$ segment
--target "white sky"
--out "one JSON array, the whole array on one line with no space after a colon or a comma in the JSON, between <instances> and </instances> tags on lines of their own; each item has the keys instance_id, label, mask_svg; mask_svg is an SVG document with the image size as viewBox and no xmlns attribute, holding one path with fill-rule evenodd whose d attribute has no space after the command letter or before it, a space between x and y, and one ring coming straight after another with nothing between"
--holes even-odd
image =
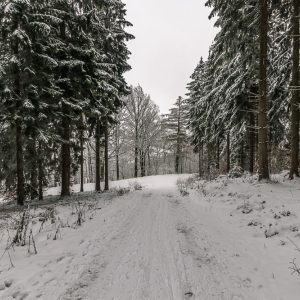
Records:
<instances>
[{"instance_id":1,"label":"white sky","mask_svg":"<svg viewBox=\"0 0 300 300\"><path fill-rule=\"evenodd\" d=\"M190 76L198 63L201 56L206 59L208 55L209 47L213 41L218 29L213 27L215 21L207 19L211 8L204 7L206 0L122 0L126 4L127 14L127 20L134 25L126 30L133 34L136 39L128 43L129 49L132 53L129 63L133 69L125 74L127 83L135 86L140 83L145 93L150 94L152 99L159 105L161 113L167 113L179 96L185 97L187 83L190 81Z\"/></svg>"}]
</instances>

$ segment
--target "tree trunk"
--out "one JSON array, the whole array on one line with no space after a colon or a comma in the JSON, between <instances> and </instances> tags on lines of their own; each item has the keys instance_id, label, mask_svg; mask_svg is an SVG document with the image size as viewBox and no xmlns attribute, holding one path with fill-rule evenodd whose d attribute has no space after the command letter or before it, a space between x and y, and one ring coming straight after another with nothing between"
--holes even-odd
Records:
<instances>
[{"instance_id":1,"label":"tree trunk","mask_svg":"<svg viewBox=\"0 0 300 300\"><path fill-rule=\"evenodd\" d=\"M108 158L108 119L106 115L105 120L105 185L104 189L105 191L109 190L109 175Z\"/></svg>"},{"instance_id":2,"label":"tree trunk","mask_svg":"<svg viewBox=\"0 0 300 300\"><path fill-rule=\"evenodd\" d=\"M244 169L244 141L241 142L240 155L240 166L242 169L243 171Z\"/></svg>"},{"instance_id":3,"label":"tree trunk","mask_svg":"<svg viewBox=\"0 0 300 300\"><path fill-rule=\"evenodd\" d=\"M40 142L39 141L38 152L38 186L39 200L43 200L43 181L44 175L42 161L42 147Z\"/></svg>"},{"instance_id":4,"label":"tree trunk","mask_svg":"<svg viewBox=\"0 0 300 300\"><path fill-rule=\"evenodd\" d=\"M202 156L203 152L202 154L203 143L201 142L199 142L198 146L199 150L198 148L199 156L199 176L201 179L202 175L202 166L203 154Z\"/></svg>"},{"instance_id":5,"label":"tree trunk","mask_svg":"<svg viewBox=\"0 0 300 300\"><path fill-rule=\"evenodd\" d=\"M180 153L180 145L178 137L177 139L176 147L175 162L175 173L177 174L179 173L179 169Z\"/></svg>"},{"instance_id":6,"label":"tree trunk","mask_svg":"<svg viewBox=\"0 0 300 300\"><path fill-rule=\"evenodd\" d=\"M140 152L140 165L141 173L141 177L144 177L144 155L142 149Z\"/></svg>"},{"instance_id":7,"label":"tree trunk","mask_svg":"<svg viewBox=\"0 0 300 300\"><path fill-rule=\"evenodd\" d=\"M31 194L31 200L32 200L37 196L38 186L38 172L37 167L38 169L37 162L37 156L35 140L33 140L29 142L29 151L32 160L30 164L30 180L31 190L30 188Z\"/></svg>"},{"instance_id":8,"label":"tree trunk","mask_svg":"<svg viewBox=\"0 0 300 300\"><path fill-rule=\"evenodd\" d=\"M265 179L269 179L268 158L268 146L267 123L267 60L267 56L268 22L268 0L260 0L260 60L259 83L259 95L258 128L259 150L259 180Z\"/></svg>"},{"instance_id":9,"label":"tree trunk","mask_svg":"<svg viewBox=\"0 0 300 300\"><path fill-rule=\"evenodd\" d=\"M102 179L102 181L105 176L105 166L104 155L103 150L104 149L100 148L100 179Z\"/></svg>"},{"instance_id":10,"label":"tree trunk","mask_svg":"<svg viewBox=\"0 0 300 300\"><path fill-rule=\"evenodd\" d=\"M220 151L219 147L220 149L219 142L219 138L217 141L217 147L216 151L217 161L216 168L219 169L220 169Z\"/></svg>"},{"instance_id":11,"label":"tree trunk","mask_svg":"<svg viewBox=\"0 0 300 300\"><path fill-rule=\"evenodd\" d=\"M120 178L119 160L119 130L118 126L120 125L117 125L116 130L115 136L116 140L115 138L116 150L116 175L118 181Z\"/></svg>"},{"instance_id":12,"label":"tree trunk","mask_svg":"<svg viewBox=\"0 0 300 300\"><path fill-rule=\"evenodd\" d=\"M88 152L88 173L89 183L91 183L95 181L96 183L96 180L94 180L93 168L92 163L92 159L90 146L88 144L87 148Z\"/></svg>"},{"instance_id":13,"label":"tree trunk","mask_svg":"<svg viewBox=\"0 0 300 300\"><path fill-rule=\"evenodd\" d=\"M292 22L293 26L293 54L292 58L293 62L292 73L292 87L291 110L291 164L289 178L292 179L296 176L299 177L298 165L299 145L299 107L298 109L299 101L299 41L299 0L293 0L293 9L294 9Z\"/></svg>"},{"instance_id":14,"label":"tree trunk","mask_svg":"<svg viewBox=\"0 0 300 300\"><path fill-rule=\"evenodd\" d=\"M230 135L228 131L227 136L227 149L226 153L227 157L227 166L226 170L228 174L230 170Z\"/></svg>"},{"instance_id":15,"label":"tree trunk","mask_svg":"<svg viewBox=\"0 0 300 300\"><path fill-rule=\"evenodd\" d=\"M138 129L136 125L135 130L135 158L134 173L134 177L137 178L138 176L138 151L139 153L138 148Z\"/></svg>"},{"instance_id":16,"label":"tree trunk","mask_svg":"<svg viewBox=\"0 0 300 300\"><path fill-rule=\"evenodd\" d=\"M65 103L62 103L62 126L63 132L62 136L64 140L62 144L62 174L61 195L62 197L66 196L70 196L70 121L68 117L67 117L69 114L69 110ZM60 32L62 39L66 39L66 31L65 24L63 21L60 25ZM62 78L68 78L68 71L66 67L62 67L61 74Z\"/></svg>"},{"instance_id":17,"label":"tree trunk","mask_svg":"<svg viewBox=\"0 0 300 300\"><path fill-rule=\"evenodd\" d=\"M84 151L83 146L84 148L83 134L83 130L80 130L80 171L81 169L80 176L80 192L83 192L84 190Z\"/></svg>"},{"instance_id":18,"label":"tree trunk","mask_svg":"<svg viewBox=\"0 0 300 300\"><path fill-rule=\"evenodd\" d=\"M61 195L62 197L66 196L70 196L70 122L68 118L66 117L62 117L63 138L65 141L62 145L62 178L61 191ZM66 114L67 110L64 103L63 105L62 103L63 110L63 114Z\"/></svg>"},{"instance_id":19,"label":"tree trunk","mask_svg":"<svg viewBox=\"0 0 300 300\"><path fill-rule=\"evenodd\" d=\"M249 107L250 111L249 116L249 130L248 128L249 136L249 172L252 173L253 173L254 169L254 154L255 136L254 132L255 124L255 118L253 110L254 110L254 106L252 101L251 99L256 92L255 87L251 86L250 91Z\"/></svg>"},{"instance_id":20,"label":"tree trunk","mask_svg":"<svg viewBox=\"0 0 300 300\"><path fill-rule=\"evenodd\" d=\"M24 186L23 167L23 154L22 135L22 131L20 121L16 121L16 134L17 154L17 201L18 205L24 205Z\"/></svg>"},{"instance_id":21,"label":"tree trunk","mask_svg":"<svg viewBox=\"0 0 300 300\"><path fill-rule=\"evenodd\" d=\"M147 176L150 176L152 172L151 171L151 165L150 154L150 150L149 147L147 151L148 161L148 171Z\"/></svg>"},{"instance_id":22,"label":"tree trunk","mask_svg":"<svg viewBox=\"0 0 300 300\"><path fill-rule=\"evenodd\" d=\"M207 150L207 171L209 176L211 164L211 155L210 150L211 152L211 148L210 144L207 144L207 148L206 146Z\"/></svg>"},{"instance_id":23,"label":"tree trunk","mask_svg":"<svg viewBox=\"0 0 300 300\"><path fill-rule=\"evenodd\" d=\"M119 162L119 155L117 151L116 158L116 176L118 181L120 179L120 175Z\"/></svg>"},{"instance_id":24,"label":"tree trunk","mask_svg":"<svg viewBox=\"0 0 300 300\"><path fill-rule=\"evenodd\" d=\"M100 185L101 179L101 171L100 148L100 140L101 134L100 125L100 120L101 119L97 118L96 125L96 133L95 138L96 154L95 152L96 157L95 162L96 160L96 167L95 186L95 190L99 192L101 191L101 183Z\"/></svg>"},{"instance_id":25,"label":"tree trunk","mask_svg":"<svg viewBox=\"0 0 300 300\"><path fill-rule=\"evenodd\" d=\"M144 176L146 176L146 151L144 151L143 154L143 162Z\"/></svg>"},{"instance_id":26,"label":"tree trunk","mask_svg":"<svg viewBox=\"0 0 300 300\"><path fill-rule=\"evenodd\" d=\"M17 205L24 205L24 182L23 171L24 173L23 166L23 153L22 134L22 130L21 121L18 117L15 122L16 128L16 145L17 151L16 155L17 169ZM19 114L20 104L21 98L20 100L21 95L20 86L20 77L19 68L17 64L15 64L14 69L14 85L15 93L18 98L16 102L16 113ZM19 55L19 44L17 41L13 47L13 52L16 57L20 56ZM13 26L14 31L18 29L18 21L16 21Z\"/></svg>"}]
</instances>

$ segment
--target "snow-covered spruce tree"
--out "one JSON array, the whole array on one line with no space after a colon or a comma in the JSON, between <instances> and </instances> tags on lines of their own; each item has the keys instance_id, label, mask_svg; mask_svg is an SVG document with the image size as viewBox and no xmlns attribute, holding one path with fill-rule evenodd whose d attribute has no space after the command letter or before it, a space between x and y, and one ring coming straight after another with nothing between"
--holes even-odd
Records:
<instances>
[{"instance_id":1,"label":"snow-covered spruce tree","mask_svg":"<svg viewBox=\"0 0 300 300\"><path fill-rule=\"evenodd\" d=\"M194 114L194 120L202 120L197 124L202 124L202 128L206 128L204 136L216 149L216 160L218 166L218 146L224 138L230 134L231 138L231 147L234 156L243 158L241 149L245 138L247 120L248 115L240 112L248 110L247 95L247 86L249 86L251 80L255 82L255 77L252 75L256 61L252 52L254 36L250 33L256 31L250 26L253 21L253 16L256 10L255 6L244 6L244 3L240 1L235 1L233 6L228 7L222 2L208 2L209 5L215 4L212 15L218 14L219 18L216 24L221 27L220 33L216 37L215 41L211 48L209 58L207 62L207 72L202 92L202 99L200 98L197 103L206 109L200 111L196 109L196 104L194 112L199 112L198 117ZM238 114L239 118L235 118ZM244 161L240 158L240 162Z\"/></svg>"},{"instance_id":2,"label":"snow-covered spruce tree","mask_svg":"<svg viewBox=\"0 0 300 300\"><path fill-rule=\"evenodd\" d=\"M187 126L191 132L191 141L192 145L194 145L197 150L199 154L199 177L202 177L203 173L203 163L202 165L203 159L202 155L203 153L203 146L204 128L200 126L199 117L202 114L196 109L196 105L200 110L200 104L201 103L197 104L198 100L201 99L202 95L203 85L203 81L205 81L205 76L204 72L205 64L202 57L201 57L200 61L195 69L193 73L190 77L192 81L186 86L189 91L187 94L188 98L186 100L188 106L188 110L187 114L188 120Z\"/></svg>"},{"instance_id":3,"label":"snow-covered spruce tree","mask_svg":"<svg viewBox=\"0 0 300 300\"><path fill-rule=\"evenodd\" d=\"M268 0L260 0L260 53L259 86L259 93L258 116L258 131L259 153L259 180L269 178L268 144L267 127L267 113L268 108L267 95L267 76L268 42Z\"/></svg>"},{"instance_id":4,"label":"snow-covered spruce tree","mask_svg":"<svg viewBox=\"0 0 300 300\"><path fill-rule=\"evenodd\" d=\"M292 21L293 31L293 57L292 80L292 86L291 109L291 165L289 177L293 180L294 175L299 177L298 165L299 145L299 84L299 25L299 15L300 11L299 8L300 4L298 0L293 0L293 17Z\"/></svg>"},{"instance_id":5,"label":"snow-covered spruce tree","mask_svg":"<svg viewBox=\"0 0 300 300\"><path fill-rule=\"evenodd\" d=\"M61 147L61 196L70 196L71 160L71 146L72 124L77 121L85 105L84 98L81 97L81 88L85 78L85 73L83 68L84 62L82 58L83 54L88 42L84 33L84 25L76 8L67 1L53 1L53 10L55 10L55 17L59 18L60 22L56 25L57 33L55 37L58 42L54 51L54 57L58 63L58 67L55 74L57 79L56 83L59 87L61 91L61 96L57 99L55 104L57 116L61 118L61 137L63 141Z\"/></svg>"},{"instance_id":6,"label":"snow-covered spruce tree","mask_svg":"<svg viewBox=\"0 0 300 300\"><path fill-rule=\"evenodd\" d=\"M174 104L175 107L171 108L169 114L165 115L162 121L162 125L165 133L165 139L171 144L174 149L175 156L174 169L176 174L183 173L182 162L182 150L184 145L187 141L187 134L186 130L187 122L187 105L185 101L180 95Z\"/></svg>"},{"instance_id":7,"label":"snow-covered spruce tree","mask_svg":"<svg viewBox=\"0 0 300 300\"><path fill-rule=\"evenodd\" d=\"M231 156L238 158L239 164L243 164L245 150L249 151L248 159L250 171L253 171L255 136L254 128L256 127L254 114L257 110L258 93L257 88L259 82L258 78L259 54L257 41L259 40L258 34L260 26L259 1L237 1L232 2L229 7L224 1L208 1L206 5L213 6L212 16L219 16L216 24L220 29L211 48L209 57L205 67L210 66L211 74L205 73L202 95L198 100L190 100L192 104L190 108L190 124L193 134L199 129L200 123L205 130L204 136L217 145L218 138L224 136L224 131L230 134L230 140ZM270 30L268 36L270 40L269 58L272 62L268 69L268 80L270 84L268 95L270 100L266 109L269 125L266 143L271 144L267 150L271 151L271 145L277 145L285 139L283 130L287 120L286 107L288 91L287 89L289 77L291 70L289 60L291 61L289 42L286 35L280 34L288 27L286 22L288 13L286 2L270 1L269 9L269 16ZM248 138L248 146L244 147ZM281 64L281 68L274 69ZM209 123L210 119L216 121Z\"/></svg>"},{"instance_id":8,"label":"snow-covered spruce tree","mask_svg":"<svg viewBox=\"0 0 300 300\"><path fill-rule=\"evenodd\" d=\"M88 114L91 128L95 128L96 152L96 190L100 190L100 139L103 134L108 131L109 121L114 122L112 116L122 105L121 96L129 92L129 90L123 77L123 73L129 70L130 67L127 62L130 54L125 43L125 42L134 37L125 31L126 26L132 26L125 18L126 14L125 5L120 1L90 1L88 7L91 11L88 17L89 21L88 25L90 29L89 34L93 51L93 56L88 66L89 70L87 79L91 87L89 98L89 108L91 108ZM105 152L105 166L106 170L105 183L105 189L108 189L108 151ZM108 142L106 138L105 143L107 149ZM101 124L103 124L103 130L101 130Z\"/></svg>"},{"instance_id":9,"label":"snow-covered spruce tree","mask_svg":"<svg viewBox=\"0 0 300 300\"><path fill-rule=\"evenodd\" d=\"M23 205L24 201L24 145L25 141L24 132L28 137L32 127L37 134L37 123L44 122L45 114L45 104L40 96L48 87L48 93L51 89L51 84L42 76L56 64L44 51L40 46L40 40L46 38L49 33L49 27L46 23L41 12L41 3L38 1L32 3L28 1L20 1L16 0L2 3L0 15L1 21L1 72L0 77L1 99L1 125L9 126L15 130L16 143L17 179L17 194L18 204Z\"/></svg>"}]
</instances>

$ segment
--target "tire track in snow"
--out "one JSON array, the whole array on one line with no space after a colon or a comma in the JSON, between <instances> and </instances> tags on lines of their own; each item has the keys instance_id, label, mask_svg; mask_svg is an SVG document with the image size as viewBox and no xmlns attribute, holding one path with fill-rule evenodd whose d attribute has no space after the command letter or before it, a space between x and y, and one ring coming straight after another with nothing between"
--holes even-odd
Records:
<instances>
[{"instance_id":1,"label":"tire track in snow","mask_svg":"<svg viewBox=\"0 0 300 300\"><path fill-rule=\"evenodd\" d=\"M171 209L174 220L177 220L177 228L179 236L181 250L184 258L184 262L187 272L187 277L189 285L194 295L195 299L204 299L217 300L232 299L230 289L227 285L222 275L222 274L226 273L226 267L220 258L215 256L213 246L205 232L201 230L201 226L197 224L197 220L193 220L187 209L177 201L177 203L173 204Z\"/></svg>"},{"instance_id":2,"label":"tire track in snow","mask_svg":"<svg viewBox=\"0 0 300 300\"><path fill-rule=\"evenodd\" d=\"M92 221L99 222L99 229L93 224L93 230L78 247L73 252L64 254L64 259L60 262L60 266L56 260L50 265L47 266L50 270L60 268L60 273L56 273L55 281L50 279L48 285L41 287L39 295L43 299L80 299L72 296L76 291L81 289L90 284L97 278L98 269L105 267L105 261L101 265L97 265L99 258L115 238L126 238L118 233L122 232L125 222L128 222L140 207L138 201L127 196L123 197L118 201L115 199L113 203L101 209L101 214ZM92 226L89 222L87 226ZM85 256L85 260L81 259Z\"/></svg>"},{"instance_id":3,"label":"tire track in snow","mask_svg":"<svg viewBox=\"0 0 300 300\"><path fill-rule=\"evenodd\" d=\"M84 288L75 289L77 288L69 289L69 293L64 295L63 299L101 299L101 300L112 299L184 299L184 293L188 292L189 288L186 283L186 273L177 233L176 223L170 211L168 199L158 191L153 190L151 196L143 197L139 201L139 205L123 225L122 229L114 238L103 252L92 263L93 269L99 268L97 278L86 289L81 279L75 286ZM90 265L87 269L91 269Z\"/></svg>"},{"instance_id":4,"label":"tire track in snow","mask_svg":"<svg viewBox=\"0 0 300 300\"><path fill-rule=\"evenodd\" d=\"M248 299L241 294L244 290L242 284L237 287L238 274L227 272L228 264L226 254L222 255L220 248L201 227L199 221L191 211L193 207L183 201L189 198L182 198L174 188L170 189L147 189L147 193L140 191L134 192L127 197L123 197L121 207L112 206L106 214L110 219L101 229L90 235L89 244L93 253L93 259L87 262L75 281L70 279L71 286L57 299L70 300L74 299L129 300L185 300L189 299L230 300L239 300ZM73 272L79 269L74 258ZM42 299L54 299L49 296Z\"/></svg>"}]
</instances>

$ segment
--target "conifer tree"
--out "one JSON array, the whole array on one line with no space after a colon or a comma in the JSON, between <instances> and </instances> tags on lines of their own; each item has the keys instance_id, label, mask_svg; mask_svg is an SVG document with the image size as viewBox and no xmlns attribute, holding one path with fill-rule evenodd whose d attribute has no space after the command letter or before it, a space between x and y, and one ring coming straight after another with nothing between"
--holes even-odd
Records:
<instances>
[{"instance_id":1,"label":"conifer tree","mask_svg":"<svg viewBox=\"0 0 300 300\"><path fill-rule=\"evenodd\" d=\"M291 165L289 177L293 180L294 175L299 177L298 165L299 143L299 89L298 91L299 85L299 12L300 14L299 7L299 1L293 0L293 17L292 21L293 31L293 52L292 83L291 111L292 112L291 117Z\"/></svg>"},{"instance_id":2,"label":"conifer tree","mask_svg":"<svg viewBox=\"0 0 300 300\"><path fill-rule=\"evenodd\" d=\"M269 178L268 155L268 147L267 124L267 111L268 107L267 102L267 60L268 56L267 52L268 44L267 46L268 36L268 0L260 0L260 58L259 81L259 101L258 110L259 108L258 117L258 128L259 150L259 180Z\"/></svg>"}]
</instances>

